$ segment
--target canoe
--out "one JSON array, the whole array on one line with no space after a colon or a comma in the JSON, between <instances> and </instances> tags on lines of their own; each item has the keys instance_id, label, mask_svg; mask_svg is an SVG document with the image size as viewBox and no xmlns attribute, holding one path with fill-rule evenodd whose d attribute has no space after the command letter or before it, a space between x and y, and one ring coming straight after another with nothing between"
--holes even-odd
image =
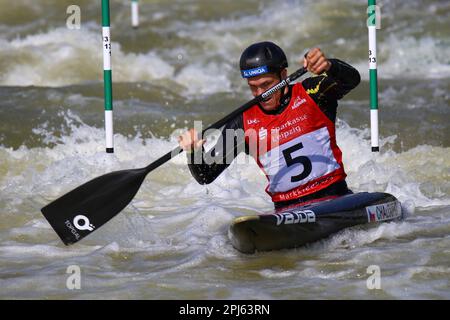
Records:
<instances>
[{"instance_id":1,"label":"canoe","mask_svg":"<svg viewBox=\"0 0 450 320\"><path fill-rule=\"evenodd\" d=\"M268 251L298 247L327 237L345 228L363 224L374 224L382 222L398 220L403 218L401 203L392 194L377 192L362 192L307 204L294 205L276 210L270 213L237 217L230 225L228 235L234 248L244 253L253 253L257 251Z\"/></svg>"}]
</instances>

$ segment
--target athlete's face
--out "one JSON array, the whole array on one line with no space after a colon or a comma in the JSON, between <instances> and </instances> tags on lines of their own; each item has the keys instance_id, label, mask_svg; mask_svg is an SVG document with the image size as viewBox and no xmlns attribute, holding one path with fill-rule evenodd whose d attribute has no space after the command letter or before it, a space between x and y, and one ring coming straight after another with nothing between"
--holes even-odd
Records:
<instances>
[{"instance_id":1,"label":"athlete's face","mask_svg":"<svg viewBox=\"0 0 450 320\"><path fill-rule=\"evenodd\" d=\"M255 97L261 94L277 84L281 81L278 74L273 73L265 74L247 79L248 84L253 96ZM264 110L269 111L276 109L278 107L282 92L279 90L270 96L267 100L260 103ZM284 79L286 77L287 71L285 68L281 73L281 77Z\"/></svg>"}]
</instances>

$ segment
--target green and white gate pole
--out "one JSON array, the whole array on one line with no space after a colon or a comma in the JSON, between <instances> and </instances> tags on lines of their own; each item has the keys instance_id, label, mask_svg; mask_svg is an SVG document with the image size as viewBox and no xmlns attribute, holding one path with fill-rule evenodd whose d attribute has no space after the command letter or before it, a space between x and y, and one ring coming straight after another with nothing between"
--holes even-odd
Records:
<instances>
[{"instance_id":1,"label":"green and white gate pole","mask_svg":"<svg viewBox=\"0 0 450 320\"><path fill-rule=\"evenodd\" d=\"M139 24L139 13L138 0L132 0L131 3L131 13L132 27L134 28L138 28Z\"/></svg>"},{"instance_id":2,"label":"green and white gate pole","mask_svg":"<svg viewBox=\"0 0 450 320\"><path fill-rule=\"evenodd\" d=\"M105 118L106 146L106 153L114 153L113 128L113 114L112 91L112 82L111 59L111 49L110 26L110 13L109 0L102 0L102 25L103 47L103 54L104 76L104 96Z\"/></svg>"},{"instance_id":3,"label":"green and white gate pole","mask_svg":"<svg viewBox=\"0 0 450 320\"><path fill-rule=\"evenodd\" d=\"M377 152L379 151L378 108L378 95L377 72L376 40L376 33L377 23L380 17L377 17L377 13L376 0L368 0L368 7L367 11L368 15L367 26L368 26L369 48L369 66L370 88L370 104L371 140L372 152Z\"/></svg>"}]
</instances>

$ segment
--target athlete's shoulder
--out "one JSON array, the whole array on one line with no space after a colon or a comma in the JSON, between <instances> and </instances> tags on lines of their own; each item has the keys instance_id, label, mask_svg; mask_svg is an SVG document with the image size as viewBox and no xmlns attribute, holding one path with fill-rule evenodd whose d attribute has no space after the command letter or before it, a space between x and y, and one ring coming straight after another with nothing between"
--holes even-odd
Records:
<instances>
[{"instance_id":1,"label":"athlete's shoulder","mask_svg":"<svg viewBox=\"0 0 450 320\"><path fill-rule=\"evenodd\" d=\"M243 113L241 113L226 123L224 129L234 129L232 130L244 129L243 123L244 123L243 117Z\"/></svg>"}]
</instances>

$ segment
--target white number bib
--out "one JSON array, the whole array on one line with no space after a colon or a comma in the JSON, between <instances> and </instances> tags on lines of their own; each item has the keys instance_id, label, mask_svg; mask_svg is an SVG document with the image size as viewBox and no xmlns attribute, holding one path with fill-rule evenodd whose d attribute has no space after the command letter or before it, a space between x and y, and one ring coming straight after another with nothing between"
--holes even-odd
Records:
<instances>
[{"instance_id":1,"label":"white number bib","mask_svg":"<svg viewBox=\"0 0 450 320\"><path fill-rule=\"evenodd\" d=\"M326 175L340 168L333 154L330 144L330 137L327 128L325 127L301 136L274 148L259 157L259 160L262 165L269 179L269 192L285 192L311 181Z\"/></svg>"}]
</instances>

